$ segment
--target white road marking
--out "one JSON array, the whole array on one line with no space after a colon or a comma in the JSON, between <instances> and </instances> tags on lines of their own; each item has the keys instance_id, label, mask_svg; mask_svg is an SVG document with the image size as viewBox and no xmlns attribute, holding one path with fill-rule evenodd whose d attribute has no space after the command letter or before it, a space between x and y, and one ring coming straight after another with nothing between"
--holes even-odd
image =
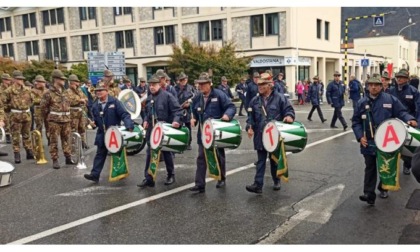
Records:
<instances>
[{"instance_id":1,"label":"white road marking","mask_svg":"<svg viewBox=\"0 0 420 252\"><path fill-rule=\"evenodd\" d=\"M47 237L52 235L96 220L131 208L151 202L186 190L195 185L195 183L191 183L180 187L136 201L117 207L96 214L59 226L50 229L27 237L14 241L8 244L24 244ZM306 148L310 148L311 147L339 137L346 134L350 133L350 131L347 131L324 139L307 145ZM226 176L251 168L255 167L253 163L226 172ZM212 178L207 178L205 182L209 182L215 180Z\"/></svg>"},{"instance_id":2,"label":"white road marking","mask_svg":"<svg viewBox=\"0 0 420 252\"><path fill-rule=\"evenodd\" d=\"M123 188L121 187L116 187L98 186L92 186L94 187L84 188L79 190L75 190L67 193L63 193L55 195L56 196L79 196L94 195L107 194L111 192L112 191L120 190Z\"/></svg>"},{"instance_id":3,"label":"white road marking","mask_svg":"<svg viewBox=\"0 0 420 252\"><path fill-rule=\"evenodd\" d=\"M319 193L307 197L295 204L291 204L291 207L286 206L279 209L275 214L283 215L288 217L291 209L298 212L281 225L272 231L260 238L258 244L274 244L295 227L303 221L308 221L323 224L327 223L332 215L333 211L336 207L343 191L345 187L343 183L329 188ZM289 208L293 207L293 209Z\"/></svg>"}]
</instances>

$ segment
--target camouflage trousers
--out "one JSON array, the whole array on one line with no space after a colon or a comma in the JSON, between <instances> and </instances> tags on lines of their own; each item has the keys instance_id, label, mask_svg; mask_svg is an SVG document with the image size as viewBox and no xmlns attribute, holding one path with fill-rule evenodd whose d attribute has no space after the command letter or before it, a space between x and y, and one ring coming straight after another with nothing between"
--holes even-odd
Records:
<instances>
[{"instance_id":1,"label":"camouflage trousers","mask_svg":"<svg viewBox=\"0 0 420 252\"><path fill-rule=\"evenodd\" d=\"M82 142L86 143L86 135L85 137L86 129L86 121L83 115L82 111L77 111L73 109L72 108L70 112L71 118L71 131L79 133L82 139Z\"/></svg>"},{"instance_id":2,"label":"camouflage trousers","mask_svg":"<svg viewBox=\"0 0 420 252\"><path fill-rule=\"evenodd\" d=\"M71 129L70 122L59 122L61 123L49 121L48 123L49 125L49 135L50 139L49 150L52 160L57 160L58 158L58 140L60 136L62 148L65 157L70 157L71 155Z\"/></svg>"},{"instance_id":3,"label":"camouflage trousers","mask_svg":"<svg viewBox=\"0 0 420 252\"><path fill-rule=\"evenodd\" d=\"M22 143L25 150L32 150L32 145L30 137L31 123L31 116L29 112L25 113L15 113L11 112L9 117L10 127L12 138L13 153L14 152L19 152L20 150L20 146L21 136L22 134Z\"/></svg>"},{"instance_id":4,"label":"camouflage trousers","mask_svg":"<svg viewBox=\"0 0 420 252\"><path fill-rule=\"evenodd\" d=\"M45 131L48 139L49 134L48 133L48 124L47 117L45 116L43 116L42 111L39 106L35 105L34 108L34 113L35 129L39 131L41 134L42 136L42 129L44 124L45 126Z\"/></svg>"},{"instance_id":5,"label":"camouflage trousers","mask_svg":"<svg viewBox=\"0 0 420 252\"><path fill-rule=\"evenodd\" d=\"M10 114L12 113L8 112L5 112L4 117L4 125L5 123L4 129L6 134L10 134L11 130L10 132Z\"/></svg>"}]
</instances>

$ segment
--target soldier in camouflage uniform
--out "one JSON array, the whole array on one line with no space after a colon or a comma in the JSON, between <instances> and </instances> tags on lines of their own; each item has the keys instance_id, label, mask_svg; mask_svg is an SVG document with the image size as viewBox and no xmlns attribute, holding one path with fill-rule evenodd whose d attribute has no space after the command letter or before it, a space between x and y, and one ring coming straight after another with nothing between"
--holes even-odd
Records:
<instances>
[{"instance_id":1,"label":"soldier in camouflage uniform","mask_svg":"<svg viewBox=\"0 0 420 252\"><path fill-rule=\"evenodd\" d=\"M119 85L114 82L114 76L111 70L106 69L104 72L104 81L105 85L108 89L108 94L113 97L117 99L118 99L118 96L121 90L118 86Z\"/></svg>"},{"instance_id":2,"label":"soldier in camouflage uniform","mask_svg":"<svg viewBox=\"0 0 420 252\"><path fill-rule=\"evenodd\" d=\"M32 146L30 137L31 121L30 107L31 107L33 102L31 95L31 90L24 86L24 82L25 78L20 71L16 70L13 73L13 85L8 88L4 93L5 97L5 104L10 104L10 127L12 135L12 140L15 163L21 163L20 150L20 135L22 135L22 142L27 154L26 159L34 159L32 151Z\"/></svg>"},{"instance_id":3,"label":"soldier in camouflage uniform","mask_svg":"<svg viewBox=\"0 0 420 252\"><path fill-rule=\"evenodd\" d=\"M11 143L10 128L10 122L9 118L10 114L10 107L6 104L4 102L4 92L12 83L12 79L9 74L5 74L7 73L3 74L2 73L1 79L2 77L2 84L0 87L0 92L1 98L3 102L5 115L4 121L5 125L4 127L6 134L6 143L10 144Z\"/></svg>"},{"instance_id":4,"label":"soldier in camouflage uniform","mask_svg":"<svg viewBox=\"0 0 420 252\"><path fill-rule=\"evenodd\" d=\"M5 117L3 104L0 98L0 128L4 128L5 124L4 121ZM0 156L8 156L8 154L4 152L1 152L0 150Z\"/></svg>"},{"instance_id":5,"label":"soldier in camouflage uniform","mask_svg":"<svg viewBox=\"0 0 420 252\"><path fill-rule=\"evenodd\" d=\"M87 101L87 98L83 92L79 89L80 81L76 75L73 74L69 76L69 88L65 92L65 96L69 99L70 103L71 127L72 132L78 132L82 139L82 147L87 150L89 147L87 146L85 134L86 130L86 124L84 115Z\"/></svg>"},{"instance_id":6,"label":"soldier in camouflage uniform","mask_svg":"<svg viewBox=\"0 0 420 252\"><path fill-rule=\"evenodd\" d=\"M47 139L49 139L48 128L48 122L46 116L42 113L41 108L40 106L43 95L48 91L45 87L45 85L46 81L42 75L37 75L35 79L35 84L33 89L32 90L31 89L34 108L34 118L36 130L37 130L42 134L43 123L45 126L45 130L47 137Z\"/></svg>"},{"instance_id":7,"label":"soldier in camouflage uniform","mask_svg":"<svg viewBox=\"0 0 420 252\"><path fill-rule=\"evenodd\" d=\"M70 100L65 96L64 83L67 78L63 74L60 70L56 69L51 74L52 81L50 89L45 93L41 102L41 109L43 114L47 117L49 128L49 135L50 139L49 150L53 163L53 169L59 169L60 167L58 160L58 138L60 137L66 164L76 164L71 158L70 135L71 135L70 116Z\"/></svg>"}]
</instances>

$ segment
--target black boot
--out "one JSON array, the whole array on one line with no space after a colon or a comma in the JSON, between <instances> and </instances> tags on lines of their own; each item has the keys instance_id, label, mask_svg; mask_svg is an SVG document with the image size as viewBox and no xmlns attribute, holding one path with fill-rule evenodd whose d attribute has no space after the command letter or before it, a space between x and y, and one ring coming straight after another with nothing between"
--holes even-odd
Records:
<instances>
[{"instance_id":1,"label":"black boot","mask_svg":"<svg viewBox=\"0 0 420 252\"><path fill-rule=\"evenodd\" d=\"M86 142L82 142L82 148L87 150L88 149L90 148L87 144Z\"/></svg>"},{"instance_id":2,"label":"black boot","mask_svg":"<svg viewBox=\"0 0 420 252\"><path fill-rule=\"evenodd\" d=\"M66 157L65 159L65 163L68 164L77 164L70 158L72 157Z\"/></svg>"},{"instance_id":3,"label":"black boot","mask_svg":"<svg viewBox=\"0 0 420 252\"><path fill-rule=\"evenodd\" d=\"M34 159L34 156L32 150L26 150L26 159L29 160Z\"/></svg>"},{"instance_id":4,"label":"black boot","mask_svg":"<svg viewBox=\"0 0 420 252\"><path fill-rule=\"evenodd\" d=\"M10 134L6 134L6 142L7 144L11 144L11 138Z\"/></svg>"},{"instance_id":5,"label":"black boot","mask_svg":"<svg viewBox=\"0 0 420 252\"><path fill-rule=\"evenodd\" d=\"M14 154L15 162L16 164L21 163L21 159L20 152L15 152Z\"/></svg>"},{"instance_id":6,"label":"black boot","mask_svg":"<svg viewBox=\"0 0 420 252\"><path fill-rule=\"evenodd\" d=\"M60 166L58 160L53 160L53 169L60 169Z\"/></svg>"}]
</instances>

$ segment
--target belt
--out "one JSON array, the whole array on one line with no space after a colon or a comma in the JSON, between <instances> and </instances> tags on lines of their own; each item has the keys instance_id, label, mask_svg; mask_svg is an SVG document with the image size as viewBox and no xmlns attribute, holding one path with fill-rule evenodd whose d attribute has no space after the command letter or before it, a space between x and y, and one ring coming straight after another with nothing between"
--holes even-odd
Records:
<instances>
[{"instance_id":1,"label":"belt","mask_svg":"<svg viewBox=\"0 0 420 252\"><path fill-rule=\"evenodd\" d=\"M71 110L82 111L82 108L80 107L70 107Z\"/></svg>"},{"instance_id":2,"label":"belt","mask_svg":"<svg viewBox=\"0 0 420 252\"><path fill-rule=\"evenodd\" d=\"M58 112L50 111L50 114L55 115L63 116L66 115L70 115L70 112Z\"/></svg>"},{"instance_id":3,"label":"belt","mask_svg":"<svg viewBox=\"0 0 420 252\"><path fill-rule=\"evenodd\" d=\"M34 108L40 108L42 106L38 105L34 105Z\"/></svg>"},{"instance_id":4,"label":"belt","mask_svg":"<svg viewBox=\"0 0 420 252\"><path fill-rule=\"evenodd\" d=\"M30 112L30 109L25 110L21 110L11 109L11 112L14 113L25 113Z\"/></svg>"}]
</instances>

